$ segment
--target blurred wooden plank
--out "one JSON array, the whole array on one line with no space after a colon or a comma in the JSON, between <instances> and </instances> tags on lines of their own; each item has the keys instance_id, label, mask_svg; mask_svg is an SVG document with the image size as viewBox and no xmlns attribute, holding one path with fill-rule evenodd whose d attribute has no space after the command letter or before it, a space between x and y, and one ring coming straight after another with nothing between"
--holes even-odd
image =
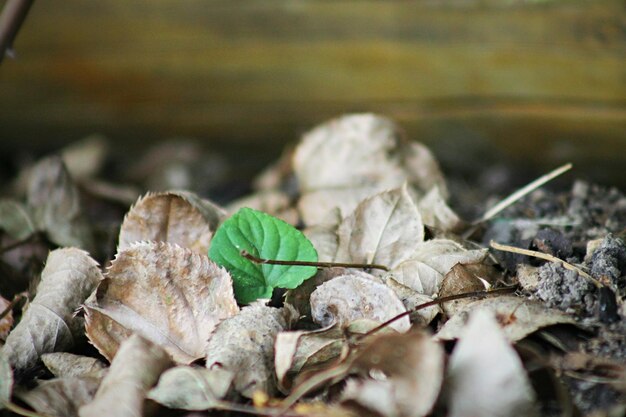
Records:
<instances>
[{"instance_id":1,"label":"blurred wooden plank","mask_svg":"<svg viewBox=\"0 0 626 417\"><path fill-rule=\"evenodd\" d=\"M432 144L448 136L479 135L512 155L535 157L549 165L564 151L595 161L608 160L608 166L623 165L626 118L626 12L621 0L557 1L501 6L502 2L308 1L189 1L159 0L126 2L103 0L98 2L41 0L36 2L16 44L19 60L5 62L0 69L0 140L4 149L45 140L58 143L98 129L125 143L172 135L195 135L217 144L270 144L278 146L320 120L350 111L379 111L402 122L412 136ZM534 156L538 145L548 150Z\"/></svg>"}]
</instances>

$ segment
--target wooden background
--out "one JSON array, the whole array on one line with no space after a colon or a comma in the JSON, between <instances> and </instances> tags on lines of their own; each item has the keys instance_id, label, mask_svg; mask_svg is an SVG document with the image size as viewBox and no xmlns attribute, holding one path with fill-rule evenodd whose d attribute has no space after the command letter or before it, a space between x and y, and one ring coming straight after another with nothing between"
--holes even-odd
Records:
<instances>
[{"instance_id":1,"label":"wooden background","mask_svg":"<svg viewBox=\"0 0 626 417\"><path fill-rule=\"evenodd\" d=\"M624 187L626 158L626 5L622 0L504 1L275 1L75 0L37 0L16 42L18 60L6 60L0 68L0 152L7 153L23 147L51 148L96 131L105 133L119 146L138 146L170 136L195 136L223 150L277 155L279 148L319 121L350 111L374 111L390 116L403 125L411 137L426 142L451 161L472 147L544 169L570 159L577 163L581 172Z\"/></svg>"}]
</instances>

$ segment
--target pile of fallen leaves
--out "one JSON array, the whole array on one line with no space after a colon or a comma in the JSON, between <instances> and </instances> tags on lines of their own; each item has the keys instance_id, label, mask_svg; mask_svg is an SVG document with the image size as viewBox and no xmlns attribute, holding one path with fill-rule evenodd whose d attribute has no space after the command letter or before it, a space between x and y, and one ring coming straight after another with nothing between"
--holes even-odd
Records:
<instances>
[{"instance_id":1,"label":"pile of fallen leaves","mask_svg":"<svg viewBox=\"0 0 626 417\"><path fill-rule=\"evenodd\" d=\"M275 416L525 416L624 415L626 388L626 248L623 239L626 222L626 196L578 181L570 194L557 196L541 189L474 222L461 219L448 204L448 188L436 160L425 146L405 139L395 123L375 115L352 115L333 120L306 133L299 144L255 180L253 193L223 207L190 191L171 190L148 193L138 198L138 190L97 179L104 160L102 140L95 138L28 166L7 188L13 197L0 200L0 405L0 415L51 416L231 415L248 414ZM316 250L318 267L313 276L287 289L268 287L271 299L235 296L247 290L208 256L216 232L241 206L259 210L300 228ZM174 182L184 176L177 166L169 173ZM249 263L251 276L268 265ZM138 178L149 169L137 167ZM166 166L151 170L161 176Z\"/></svg>"}]
</instances>

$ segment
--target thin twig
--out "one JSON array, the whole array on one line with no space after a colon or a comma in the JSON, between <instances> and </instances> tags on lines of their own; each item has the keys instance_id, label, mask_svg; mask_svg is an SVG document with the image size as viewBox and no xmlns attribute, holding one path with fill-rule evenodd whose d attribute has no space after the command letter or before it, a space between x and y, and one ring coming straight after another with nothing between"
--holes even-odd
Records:
<instances>
[{"instance_id":1,"label":"thin twig","mask_svg":"<svg viewBox=\"0 0 626 417\"><path fill-rule=\"evenodd\" d=\"M26 417L52 417L48 414L40 413L23 408L14 403L10 402L0 401L1 405L10 411L16 414Z\"/></svg>"},{"instance_id":2,"label":"thin twig","mask_svg":"<svg viewBox=\"0 0 626 417\"><path fill-rule=\"evenodd\" d=\"M27 237L21 240L16 241L12 243L0 248L0 254L16 249L16 248L29 243L35 240L39 236L38 233L32 233Z\"/></svg>"},{"instance_id":3,"label":"thin twig","mask_svg":"<svg viewBox=\"0 0 626 417\"><path fill-rule=\"evenodd\" d=\"M345 267L346 268L374 269L378 269L386 271L389 271L389 268L383 265L375 264L366 264L346 263L324 262L291 261L265 259L259 258L251 254L244 250L242 250L240 255L256 263L263 264L278 265L301 266L312 266L320 268Z\"/></svg>"},{"instance_id":4,"label":"thin twig","mask_svg":"<svg viewBox=\"0 0 626 417\"><path fill-rule=\"evenodd\" d=\"M565 268L575 272L589 280L598 288L604 287L602 283L581 269L559 258L552 255L541 252L511 246L498 243L494 241L490 241L490 246L494 249L502 251L524 255L538 258L555 263L560 263Z\"/></svg>"},{"instance_id":5,"label":"thin twig","mask_svg":"<svg viewBox=\"0 0 626 417\"><path fill-rule=\"evenodd\" d=\"M572 164L568 163L540 177L513 193L485 212L481 218L473 223L475 225L486 221L492 218L503 210L533 191L572 168Z\"/></svg>"},{"instance_id":6,"label":"thin twig","mask_svg":"<svg viewBox=\"0 0 626 417\"><path fill-rule=\"evenodd\" d=\"M16 36L25 19L34 0L8 0L5 4L0 17L0 63L1 63L5 55L12 56L13 43Z\"/></svg>"},{"instance_id":7,"label":"thin twig","mask_svg":"<svg viewBox=\"0 0 626 417\"><path fill-rule=\"evenodd\" d=\"M2 320L15 306L18 302L22 301L25 297L24 295L17 294L9 304L0 314L0 320Z\"/></svg>"},{"instance_id":8,"label":"thin twig","mask_svg":"<svg viewBox=\"0 0 626 417\"><path fill-rule=\"evenodd\" d=\"M467 292L438 298L428 302L421 304L390 319L364 334L359 337L364 338L371 335L388 326L398 320L404 317L426 308L433 306L460 299L476 297L484 297L514 292L517 288L517 286L512 286L490 290Z\"/></svg>"}]
</instances>

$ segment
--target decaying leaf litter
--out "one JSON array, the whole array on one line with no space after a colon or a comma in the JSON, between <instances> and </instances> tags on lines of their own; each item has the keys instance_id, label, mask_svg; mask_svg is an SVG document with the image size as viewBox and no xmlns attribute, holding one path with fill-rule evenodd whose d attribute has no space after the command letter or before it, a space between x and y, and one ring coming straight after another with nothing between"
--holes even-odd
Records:
<instances>
[{"instance_id":1,"label":"decaying leaf litter","mask_svg":"<svg viewBox=\"0 0 626 417\"><path fill-rule=\"evenodd\" d=\"M500 200L492 199L481 208L490 218L464 219L448 204L452 190L429 149L404 137L398 125L378 115L362 114L339 117L313 129L254 181L252 193L222 205L204 197L225 161L207 156L201 169L192 145L160 144L128 171L127 182L116 183L100 175L108 154L105 139L95 136L28 166L6 185L0 204L0 340L0 415L92 416L193 415L378 416L609 416L626 414L626 196L619 191L575 180L569 192L551 192L549 185L538 188L495 214L486 211ZM330 267L271 264L280 260L342 264ZM203 182L192 173L214 173Z\"/></svg>"}]
</instances>

